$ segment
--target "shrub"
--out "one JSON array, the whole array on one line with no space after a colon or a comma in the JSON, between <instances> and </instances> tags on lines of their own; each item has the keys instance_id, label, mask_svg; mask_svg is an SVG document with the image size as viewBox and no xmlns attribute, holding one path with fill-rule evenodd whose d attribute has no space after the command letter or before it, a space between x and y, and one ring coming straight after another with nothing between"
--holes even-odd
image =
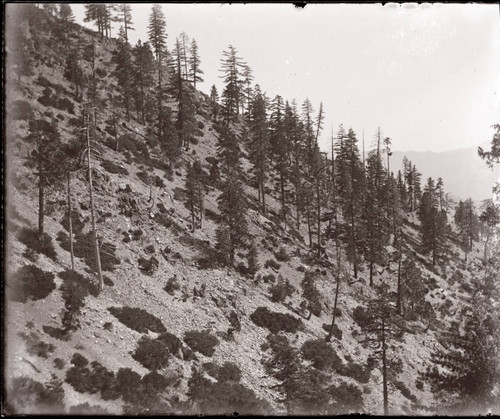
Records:
<instances>
[{"instance_id":1,"label":"shrub","mask_svg":"<svg viewBox=\"0 0 500 419\"><path fill-rule=\"evenodd\" d=\"M332 402L329 407L328 412L329 415L344 415L351 412L359 413L359 412L363 405L363 401L362 392L359 387L342 381L338 386L334 385L330 386L328 391L331 396Z\"/></svg>"},{"instance_id":2,"label":"shrub","mask_svg":"<svg viewBox=\"0 0 500 419\"><path fill-rule=\"evenodd\" d=\"M216 345L220 344L216 336L212 335L207 331L187 331L184 337L184 342L194 351L210 357L214 354Z\"/></svg>"},{"instance_id":3,"label":"shrub","mask_svg":"<svg viewBox=\"0 0 500 419\"><path fill-rule=\"evenodd\" d=\"M9 282L9 286L12 288L12 300L25 303L30 300L38 300L47 297L56 287L53 274L42 270L34 265L27 265L18 269Z\"/></svg>"},{"instance_id":4,"label":"shrub","mask_svg":"<svg viewBox=\"0 0 500 419\"><path fill-rule=\"evenodd\" d=\"M38 231L25 227L23 227L19 233L18 240L25 245L30 249L38 253L44 254L51 259L54 260L56 259L56 254L55 249L52 242L52 238L46 233L43 233L39 238Z\"/></svg>"},{"instance_id":5,"label":"shrub","mask_svg":"<svg viewBox=\"0 0 500 419\"><path fill-rule=\"evenodd\" d=\"M367 313L365 308L361 306L357 306L353 311L353 318L356 323L362 328L363 328L369 325L371 321Z\"/></svg>"},{"instance_id":6,"label":"shrub","mask_svg":"<svg viewBox=\"0 0 500 419\"><path fill-rule=\"evenodd\" d=\"M146 368L153 371L164 368L168 365L171 354L171 352L162 340L158 339L152 339L144 335L139 341L136 350L131 356L137 361Z\"/></svg>"},{"instance_id":7,"label":"shrub","mask_svg":"<svg viewBox=\"0 0 500 419\"><path fill-rule=\"evenodd\" d=\"M139 308L123 307L111 307L107 310L127 327L140 333L146 333L150 330L157 333L163 333L167 331L161 320L144 310Z\"/></svg>"},{"instance_id":8,"label":"shrub","mask_svg":"<svg viewBox=\"0 0 500 419\"><path fill-rule=\"evenodd\" d=\"M369 381L371 373L369 368L365 368L361 365L353 362L349 362L348 364L341 366L338 370L339 374L352 378L361 383L367 384Z\"/></svg>"},{"instance_id":9,"label":"shrub","mask_svg":"<svg viewBox=\"0 0 500 419\"><path fill-rule=\"evenodd\" d=\"M284 248L285 247L280 247L278 251L274 253L274 255L278 261L282 262L286 262L290 260L290 256L289 256Z\"/></svg>"},{"instance_id":10,"label":"shrub","mask_svg":"<svg viewBox=\"0 0 500 419\"><path fill-rule=\"evenodd\" d=\"M155 248L153 244L151 244L147 246L144 249L145 253L150 254L154 254L155 252Z\"/></svg>"},{"instance_id":11,"label":"shrub","mask_svg":"<svg viewBox=\"0 0 500 419\"><path fill-rule=\"evenodd\" d=\"M169 278L165 287L164 288L165 291L171 295L175 295L175 291L179 290L181 288L177 278L176 276Z\"/></svg>"},{"instance_id":12,"label":"shrub","mask_svg":"<svg viewBox=\"0 0 500 419\"><path fill-rule=\"evenodd\" d=\"M137 373L129 368L120 368L116 375L116 389L118 393L122 397L124 401L129 402L136 402L138 398L138 390L141 386L141 376Z\"/></svg>"},{"instance_id":13,"label":"shrub","mask_svg":"<svg viewBox=\"0 0 500 419\"><path fill-rule=\"evenodd\" d=\"M149 175L148 173L144 171L139 171L141 172L137 172L136 174L139 179L147 185L149 185L151 180Z\"/></svg>"},{"instance_id":14,"label":"shrub","mask_svg":"<svg viewBox=\"0 0 500 419\"><path fill-rule=\"evenodd\" d=\"M101 392L101 397L105 400L113 400L119 398L115 383L115 377L114 373L108 370L97 361L92 361L89 368L86 366L88 362L84 357L80 357L85 360L85 364L79 359L74 366L67 370L66 375L66 380L77 392L95 394ZM73 357L74 359L76 355L80 355L75 353Z\"/></svg>"},{"instance_id":15,"label":"shrub","mask_svg":"<svg viewBox=\"0 0 500 419\"><path fill-rule=\"evenodd\" d=\"M111 415L108 411L100 406L95 405L91 405L87 402L80 404L70 407L68 414L72 416L74 415L91 416L101 416Z\"/></svg>"},{"instance_id":16,"label":"shrub","mask_svg":"<svg viewBox=\"0 0 500 419\"><path fill-rule=\"evenodd\" d=\"M104 275L103 278L103 283L108 286L114 286L114 283L108 276Z\"/></svg>"},{"instance_id":17,"label":"shrub","mask_svg":"<svg viewBox=\"0 0 500 419\"><path fill-rule=\"evenodd\" d=\"M65 364L64 360L58 357L54 359L54 365L56 369L62 370L64 368Z\"/></svg>"},{"instance_id":18,"label":"shrub","mask_svg":"<svg viewBox=\"0 0 500 419\"><path fill-rule=\"evenodd\" d=\"M268 275L264 275L262 278L264 282L265 283L269 283L269 282L273 284L276 282L276 278L274 274L266 274Z\"/></svg>"},{"instance_id":19,"label":"shrub","mask_svg":"<svg viewBox=\"0 0 500 419\"><path fill-rule=\"evenodd\" d=\"M156 175L154 179L154 185L159 188L164 188L165 186L165 184L163 180L157 175Z\"/></svg>"},{"instance_id":20,"label":"shrub","mask_svg":"<svg viewBox=\"0 0 500 419\"><path fill-rule=\"evenodd\" d=\"M417 402L417 397L413 394L411 392L408 388L403 382L396 380L394 381L393 382L394 386L399 390L404 397L415 403Z\"/></svg>"},{"instance_id":21,"label":"shrub","mask_svg":"<svg viewBox=\"0 0 500 419\"><path fill-rule=\"evenodd\" d=\"M235 364L231 362L225 362L219 369L218 377L217 377L219 382L229 382L227 381L239 382L241 378L241 371L239 367Z\"/></svg>"},{"instance_id":22,"label":"shrub","mask_svg":"<svg viewBox=\"0 0 500 419\"><path fill-rule=\"evenodd\" d=\"M225 381L219 381L214 383L204 377L200 371L194 370L193 374L188 382L188 394L192 402L196 403L196 407L192 413L202 413L205 415L227 415L236 412L240 415L258 415L269 414L272 410L267 402L258 398L253 391L243 386L242 384Z\"/></svg>"},{"instance_id":23,"label":"shrub","mask_svg":"<svg viewBox=\"0 0 500 419\"><path fill-rule=\"evenodd\" d=\"M97 272L97 266L95 258L95 250L92 230L86 234L77 234L75 243L74 244L74 253L76 257L83 258L86 264L95 272ZM100 253L101 269L104 271L113 271L116 269L116 265L120 264L120 260L115 255L116 245L108 242L100 243Z\"/></svg>"},{"instance_id":24,"label":"shrub","mask_svg":"<svg viewBox=\"0 0 500 419\"><path fill-rule=\"evenodd\" d=\"M322 339L316 339L314 340L309 340L304 343L301 348L302 353L305 359L312 361L312 366L319 370L330 369L334 369L341 365L341 360L332 347Z\"/></svg>"},{"instance_id":25,"label":"shrub","mask_svg":"<svg viewBox=\"0 0 500 419\"><path fill-rule=\"evenodd\" d=\"M157 269L159 265L159 261L158 260L155 256L151 256L151 258L150 259L146 259L142 257L138 258L139 268L147 274L151 275Z\"/></svg>"},{"instance_id":26,"label":"shrub","mask_svg":"<svg viewBox=\"0 0 500 419\"><path fill-rule=\"evenodd\" d=\"M266 307L258 307L250 317L255 324L260 327L267 328L272 333L277 333L281 331L292 333L296 333L302 325L302 321L288 314L272 312Z\"/></svg>"},{"instance_id":27,"label":"shrub","mask_svg":"<svg viewBox=\"0 0 500 419\"><path fill-rule=\"evenodd\" d=\"M333 331L332 329L332 325L330 324L324 323L322 326L323 330L324 330L328 333L332 332L332 336L333 336L338 340L342 340L343 334L343 333L340 329L337 324L334 324L333 327Z\"/></svg>"},{"instance_id":28,"label":"shrub","mask_svg":"<svg viewBox=\"0 0 500 419\"><path fill-rule=\"evenodd\" d=\"M107 160L102 160L101 165L108 173L117 174L121 174L126 176L130 173L123 167L111 161Z\"/></svg>"},{"instance_id":29,"label":"shrub","mask_svg":"<svg viewBox=\"0 0 500 419\"><path fill-rule=\"evenodd\" d=\"M23 332L20 332L19 335L26 343L26 347L28 354L41 357L47 359L51 353L55 351L55 346L51 344L48 344L40 340L35 332L31 332L29 335Z\"/></svg>"},{"instance_id":30,"label":"shrub","mask_svg":"<svg viewBox=\"0 0 500 419\"><path fill-rule=\"evenodd\" d=\"M272 301L277 302L282 302L287 296L291 297L296 289L290 283L288 279L285 281L281 275L278 276L278 282L270 287L271 297Z\"/></svg>"},{"instance_id":31,"label":"shrub","mask_svg":"<svg viewBox=\"0 0 500 419\"><path fill-rule=\"evenodd\" d=\"M64 397L64 390L62 387L62 382L52 373L52 378L48 383L43 384L26 376L15 377L12 382L12 386L7 395L7 399L8 407L12 409L14 413L24 413L27 406L35 411L49 413L63 413L64 405L63 401Z\"/></svg>"},{"instance_id":32,"label":"shrub","mask_svg":"<svg viewBox=\"0 0 500 419\"><path fill-rule=\"evenodd\" d=\"M179 353L182 348L182 343L180 339L176 336L170 333L166 332L159 335L157 339L163 343L173 355L179 357Z\"/></svg>"},{"instance_id":33,"label":"shrub","mask_svg":"<svg viewBox=\"0 0 500 419\"><path fill-rule=\"evenodd\" d=\"M281 266L277 261L273 259L270 259L265 262L264 267L266 268L270 267L276 270L279 270Z\"/></svg>"},{"instance_id":34,"label":"shrub","mask_svg":"<svg viewBox=\"0 0 500 419\"><path fill-rule=\"evenodd\" d=\"M424 386L424 384L421 380L417 379L415 382L416 388L419 390L423 390Z\"/></svg>"},{"instance_id":35,"label":"shrub","mask_svg":"<svg viewBox=\"0 0 500 419\"><path fill-rule=\"evenodd\" d=\"M317 288L316 289L315 282L317 277L317 273L311 272L306 272L303 280L301 283L304 298L309 301L309 309L311 313L318 317L320 316L322 310L322 306L321 295Z\"/></svg>"}]
</instances>

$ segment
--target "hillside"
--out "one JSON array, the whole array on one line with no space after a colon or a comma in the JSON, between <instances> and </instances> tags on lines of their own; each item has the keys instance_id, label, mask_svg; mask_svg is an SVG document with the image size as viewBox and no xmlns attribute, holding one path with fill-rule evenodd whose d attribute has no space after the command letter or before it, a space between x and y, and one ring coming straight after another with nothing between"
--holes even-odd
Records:
<instances>
[{"instance_id":1,"label":"hillside","mask_svg":"<svg viewBox=\"0 0 500 419\"><path fill-rule=\"evenodd\" d=\"M445 332L461 329L466 315L477 303L479 290L490 273L482 262L485 240L494 256L494 242L484 225L472 244L465 263L452 210L447 214L448 226L437 264L429 253L422 253L420 220L416 211L401 211L400 232L407 257L408 287L403 312L391 317L395 329L387 348L391 355L388 376L378 361L379 352L366 341L371 303L387 298L392 309L398 285L398 248L391 232L379 252L385 256L373 264L373 287L366 249L355 274L346 236L326 234L329 206L320 208L323 255L319 258L310 242L306 213L298 226L292 210L288 221L281 219L281 195L275 186L280 174L270 169L265 185L267 210L261 211L260 190L252 176L247 120L242 116L225 125L213 113L214 105L206 95L193 89L195 133L171 165L156 137L154 102L145 124L134 110L127 119L125 108L113 100L122 94L116 70L117 40L100 37L90 30L49 15L45 10L31 8L27 18L20 18L19 29L33 44L31 73L18 76L7 54L6 186L5 343L3 414L55 413L78 414L273 414L280 415L365 413L377 415L384 413L383 376L389 380L388 410L391 415L424 415L439 412L448 400L421 377L433 364L432 353L453 347ZM220 203L224 182L205 182L201 228L193 228L186 184L189 168L199 160L205 180L211 176L226 130L231 129L241 146L242 185L249 239L256 249L253 272L248 242L236 249L233 263L223 261L219 229L223 222ZM60 134L59 151L69 149L67 160L86 155L86 134L92 137L91 172L85 163L70 178L74 248L74 271L70 266L67 175L46 181L44 235L37 235L40 205L39 171L34 120L44 120ZM90 131L92 116L83 119L85 102L65 76L66 60L71 51L93 45L103 101ZM89 171L105 287L99 292L96 257L93 248ZM500 406L489 399L487 403L469 407L473 414L500 413ZM91 57L84 53L79 61L88 80L92 77ZM163 106L178 114L179 102L172 96L165 97ZM332 340L325 342L335 308L335 326ZM347 216L339 211L338 222L348 225ZM484 315L495 325L495 311ZM421 285L419 291L411 287L411 280ZM68 161L60 159L55 166L64 166Z\"/></svg>"},{"instance_id":2,"label":"hillside","mask_svg":"<svg viewBox=\"0 0 500 419\"><path fill-rule=\"evenodd\" d=\"M489 169L479 157L477 151L477 147L473 147L456 150L452 150L444 152L418 152L412 151L406 152L394 151L392 156L395 166L395 170L402 169L402 161L405 156L416 165L421 172L424 180L430 177L436 178L442 177L447 191L457 200L464 200L470 198L477 202L491 198L493 185L500 180L500 170L497 168ZM488 147L488 143L484 146Z\"/></svg>"}]
</instances>

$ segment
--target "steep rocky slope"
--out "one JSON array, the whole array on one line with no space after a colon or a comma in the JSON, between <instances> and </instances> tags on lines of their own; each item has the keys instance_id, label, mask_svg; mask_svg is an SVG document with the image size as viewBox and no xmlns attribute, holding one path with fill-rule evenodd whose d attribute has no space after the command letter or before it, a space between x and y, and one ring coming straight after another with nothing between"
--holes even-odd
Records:
<instances>
[{"instance_id":1,"label":"steep rocky slope","mask_svg":"<svg viewBox=\"0 0 500 419\"><path fill-rule=\"evenodd\" d=\"M64 182L49 188L46 199L45 231L54 241L55 257L29 253L21 236L25 228L35 229L38 211L37 179L25 158L34 146L27 141L28 123L23 114L14 114L14 106L8 108L7 145L8 165L7 191L6 336L5 380L9 412L30 413L66 411L75 406L82 412L101 412L97 406L112 414L128 413L133 398L104 396L99 390L76 390L75 381L68 380L68 371L78 364L73 354L79 353L91 363L95 361L112 373L129 368L143 377L150 372L134 355L141 339L160 336L151 325L140 332L129 326L139 319L138 311L133 312L128 320L119 320L115 308L129 307L143 310L159 319L165 330L183 341L169 358L168 365L156 370L167 380L160 397L166 412L203 413L203 408L190 404L189 382L195 371L208 361L220 366L229 361L241 369L241 385L252 391L269 413L287 413L275 387L278 381L268 375L261 362L266 356L263 346L270 331L256 325L250 317L259 306L300 319L303 325L296 333L285 333L297 350L310 339L324 339L326 333L322 325L331 323L336 283L332 266L309 259L305 230L297 232L283 226L275 215L279 212L278 196L270 195L266 216L258 211L256 189L246 185L250 231L257 246L260 269L252 278L228 267L211 267L216 239L218 189L208 187L205 199L205 216L202 228L192 233L189 210L183 205L187 163L199 159L207 172L217 144L217 132L209 115L207 98L199 92L197 118L199 132L196 140L171 171L153 156L155 150L142 154L136 150L147 148L148 129L132 118L127 121L121 114L118 126L118 152L113 136L108 133L111 107L105 106L100 114L99 155L94 161L94 194L98 231L111 256L107 259L104 290L98 295L88 295L78 316L80 327L68 334L60 334L65 314L64 274L70 267L70 255L65 244L66 192ZM426 413L435 401L428 386L418 384L418 376L429 363L431 351L440 345L439 331L449 328L455 314L470 303L469 282L479 267L480 246L476 244L467 265L463 263L461 250L450 240L449 251L440 266L432 267L429 258L418 254L418 223L415 214L409 214L405 223L404 233L411 249L417 253L418 264L429 288L426 297L438 315L430 327L418 317L404 322L406 333L394 343L404 366L391 388L389 400L391 413ZM7 85L8 103L26 106L49 120L57 120L63 143L72 140L80 115L80 103L75 100L71 86L63 77L64 51L79 42L90 43L92 33L75 25L65 30L63 44L56 42L50 19L39 31L39 56L33 74L17 82L13 74ZM343 365L355 364L365 371L372 350L364 343L360 327L353 317L354 309L373 298L376 290L368 286L368 274L365 268L356 280L350 276L341 286L336 323L343 335L330 343ZM330 371L328 376L333 384L354 385L362 394L362 404L352 410L378 414L382 412L381 370L377 367L368 370L368 379L360 378L359 374ZM20 301L11 290L20 268L31 264L52 275L56 287L42 299ZM75 213L79 214L84 234L91 230L86 171L82 170L73 174L71 186ZM301 283L307 271L317 272L323 307L320 316L308 316L299 308L303 299ZM103 92L116 92L112 59L115 42L96 39L100 67L105 74ZM185 338L188 331L206 331L218 339L212 356L190 351ZM269 288L280 274L296 290L281 303L272 301ZM37 398L41 390L35 383L50 383L63 390L62 405L53 405ZM397 266L393 263L379 269L375 284L387 282L394 291ZM75 257L75 271L82 274L95 288L96 278L86 257ZM44 105L38 100L47 86L71 106ZM165 289L169 279L175 276L180 286L169 293ZM151 261L156 259L150 272L139 262L141 258ZM333 245L327 245L326 255L329 260L335 260ZM277 255L287 254L274 266L265 263ZM244 127L241 123L232 127L239 135ZM246 261L243 254L237 256L237 263Z\"/></svg>"}]
</instances>

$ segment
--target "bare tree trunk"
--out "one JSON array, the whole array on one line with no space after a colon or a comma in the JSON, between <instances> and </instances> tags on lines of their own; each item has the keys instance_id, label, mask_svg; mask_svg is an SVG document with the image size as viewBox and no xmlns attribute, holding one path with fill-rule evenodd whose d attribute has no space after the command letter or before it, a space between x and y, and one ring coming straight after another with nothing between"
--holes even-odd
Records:
<instances>
[{"instance_id":1,"label":"bare tree trunk","mask_svg":"<svg viewBox=\"0 0 500 419\"><path fill-rule=\"evenodd\" d=\"M88 166L88 175L89 191L90 203L91 217L93 238L95 250L95 254L99 284L99 291L103 291L103 279L101 267L100 255L97 237L94 210L92 179L91 152L89 130L89 118L87 114L86 134L87 140Z\"/></svg>"},{"instance_id":2,"label":"bare tree trunk","mask_svg":"<svg viewBox=\"0 0 500 419\"><path fill-rule=\"evenodd\" d=\"M316 200L317 208L317 233L318 255L317 253L318 259L321 255L321 215L320 196L319 177L319 173L316 177L316 188L317 202Z\"/></svg>"},{"instance_id":3,"label":"bare tree trunk","mask_svg":"<svg viewBox=\"0 0 500 419\"><path fill-rule=\"evenodd\" d=\"M38 237L40 241L44 232L44 181L43 177L44 177L42 160L40 151L39 147L38 165L39 173L39 200L38 223Z\"/></svg>"},{"instance_id":4,"label":"bare tree trunk","mask_svg":"<svg viewBox=\"0 0 500 419\"><path fill-rule=\"evenodd\" d=\"M388 402L388 398L387 375L387 367L386 352L385 329L385 322L382 318L382 349L383 383L383 397L384 413L385 417L389 415Z\"/></svg>"},{"instance_id":5,"label":"bare tree trunk","mask_svg":"<svg viewBox=\"0 0 500 419\"><path fill-rule=\"evenodd\" d=\"M67 189L68 211L69 233L70 248L71 262L71 268L73 272L74 270L74 254L73 239L72 216L71 198L70 179L70 172L68 169L67 176Z\"/></svg>"}]
</instances>

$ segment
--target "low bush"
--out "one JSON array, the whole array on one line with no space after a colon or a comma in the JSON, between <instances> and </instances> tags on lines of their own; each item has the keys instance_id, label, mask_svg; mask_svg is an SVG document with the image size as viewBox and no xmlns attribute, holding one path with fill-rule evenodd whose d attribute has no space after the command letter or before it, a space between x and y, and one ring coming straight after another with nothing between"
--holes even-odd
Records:
<instances>
[{"instance_id":1,"label":"low bush","mask_svg":"<svg viewBox=\"0 0 500 419\"><path fill-rule=\"evenodd\" d=\"M328 412L329 415L345 415L349 413L360 413L363 405L363 398L361 389L356 386L342 381L339 385L334 385L330 386L328 391L331 396L332 401L329 407Z\"/></svg>"},{"instance_id":2,"label":"low bush","mask_svg":"<svg viewBox=\"0 0 500 419\"><path fill-rule=\"evenodd\" d=\"M356 323L362 328L363 328L369 325L371 321L368 314L367 313L365 308L361 306L357 306L353 311L353 318Z\"/></svg>"},{"instance_id":3,"label":"low bush","mask_svg":"<svg viewBox=\"0 0 500 419\"><path fill-rule=\"evenodd\" d=\"M400 391L403 396L412 402L415 403L417 402L417 397L413 394L411 392L408 388L403 382L394 379L393 383L396 388Z\"/></svg>"},{"instance_id":4,"label":"low bush","mask_svg":"<svg viewBox=\"0 0 500 419\"><path fill-rule=\"evenodd\" d=\"M238 411L238 415L263 415L272 413L272 409L266 401L258 398L253 391L247 388L241 384L228 381L219 381L215 383L202 376L201 371L195 370L188 382L188 396L194 405L191 411L193 414L214 415L228 415Z\"/></svg>"},{"instance_id":5,"label":"low bush","mask_svg":"<svg viewBox=\"0 0 500 419\"><path fill-rule=\"evenodd\" d=\"M333 327L333 331L332 329L332 325L327 323L324 323L322 326L323 330L324 330L328 333L332 332L332 336L334 337L338 340L342 340L343 334L342 329L341 331L337 324L334 324Z\"/></svg>"},{"instance_id":6,"label":"low bush","mask_svg":"<svg viewBox=\"0 0 500 419\"><path fill-rule=\"evenodd\" d=\"M157 174L154 178L154 185L159 188L163 188L165 187L165 183L164 183L163 179L161 179Z\"/></svg>"},{"instance_id":7,"label":"low bush","mask_svg":"<svg viewBox=\"0 0 500 419\"><path fill-rule=\"evenodd\" d=\"M269 287L271 293L271 297L272 301L276 302L280 302L284 301L287 296L291 297L296 290L290 283L288 279L284 280L282 276L279 274L277 283Z\"/></svg>"},{"instance_id":8,"label":"low bush","mask_svg":"<svg viewBox=\"0 0 500 419\"><path fill-rule=\"evenodd\" d=\"M30 300L34 301L45 298L57 287L54 281L54 276L52 273L44 271L34 265L27 265L21 267L13 274L8 283L12 291L12 300L25 303Z\"/></svg>"},{"instance_id":9,"label":"low bush","mask_svg":"<svg viewBox=\"0 0 500 419\"><path fill-rule=\"evenodd\" d=\"M267 274L262 277L262 279L264 282L265 283L270 283L274 284L276 281L276 276L273 274Z\"/></svg>"},{"instance_id":10,"label":"low bush","mask_svg":"<svg viewBox=\"0 0 500 419\"><path fill-rule=\"evenodd\" d=\"M70 407L68 413L68 414L72 416L106 416L111 414L108 411L100 406L96 405L91 405L87 402Z\"/></svg>"},{"instance_id":11,"label":"low bush","mask_svg":"<svg viewBox=\"0 0 500 419\"><path fill-rule=\"evenodd\" d=\"M415 382L416 388L419 390L423 390L424 386L424 384L421 380L417 379Z\"/></svg>"},{"instance_id":12,"label":"low bush","mask_svg":"<svg viewBox=\"0 0 500 419\"><path fill-rule=\"evenodd\" d=\"M27 406L35 412L42 412L56 414L64 413L64 390L62 386L62 382L53 373L51 380L45 383L41 383L26 376L17 377L13 379L11 387L7 393L7 397L3 406L4 413L10 410L12 414L25 414Z\"/></svg>"},{"instance_id":13,"label":"low bush","mask_svg":"<svg viewBox=\"0 0 500 419\"><path fill-rule=\"evenodd\" d=\"M136 349L132 355L133 358L146 368L152 371L156 371L165 367L168 365L171 355L170 351L166 344L161 339L152 339L144 335L139 341Z\"/></svg>"},{"instance_id":14,"label":"low bush","mask_svg":"<svg viewBox=\"0 0 500 419\"><path fill-rule=\"evenodd\" d=\"M51 259L55 260L57 256L53 244L52 239L47 233L43 233L40 237L37 232L39 231L25 227L20 230L18 237L19 241L32 250L37 253L40 253L45 255Z\"/></svg>"},{"instance_id":15,"label":"low bush","mask_svg":"<svg viewBox=\"0 0 500 419\"><path fill-rule=\"evenodd\" d=\"M143 171L139 171L141 172L137 172L136 174L139 179L147 185L149 185L151 180L150 177L150 176L147 172Z\"/></svg>"},{"instance_id":16,"label":"low bush","mask_svg":"<svg viewBox=\"0 0 500 419\"><path fill-rule=\"evenodd\" d=\"M285 247L280 247L278 251L274 253L274 255L277 261L284 262L286 262L290 260L290 256L289 256L284 248Z\"/></svg>"},{"instance_id":17,"label":"low bush","mask_svg":"<svg viewBox=\"0 0 500 419\"><path fill-rule=\"evenodd\" d=\"M156 317L145 310L138 308L133 308L124 306L126 307L109 307L108 311L127 327L140 333L147 333L149 329L151 332L161 333L166 332L166 329L161 320Z\"/></svg>"},{"instance_id":18,"label":"low bush","mask_svg":"<svg viewBox=\"0 0 500 419\"><path fill-rule=\"evenodd\" d=\"M121 166L120 165L108 160L103 160L102 162L101 160L101 165L108 173L117 174L121 174L126 176L130 175L129 174L128 170Z\"/></svg>"},{"instance_id":19,"label":"low bush","mask_svg":"<svg viewBox=\"0 0 500 419\"><path fill-rule=\"evenodd\" d=\"M74 253L76 257L83 258L88 267L97 273L97 266L95 256L95 248L92 230L86 234L77 234L74 246ZM116 250L116 245L108 242L104 242L99 245L100 252L101 269L104 271L114 271L117 265L121 263L115 254Z\"/></svg>"},{"instance_id":20,"label":"low bush","mask_svg":"<svg viewBox=\"0 0 500 419\"><path fill-rule=\"evenodd\" d=\"M19 335L26 343L26 349L28 354L46 359L53 353L56 348L53 344L48 344L40 340L38 336L35 332L31 332L29 335L23 332L20 332Z\"/></svg>"},{"instance_id":21,"label":"low bush","mask_svg":"<svg viewBox=\"0 0 500 419\"><path fill-rule=\"evenodd\" d=\"M165 287L164 286L164 290L168 293L173 296L176 293L174 292L178 290L181 288L177 277L175 276L170 278L169 278Z\"/></svg>"},{"instance_id":22,"label":"low bush","mask_svg":"<svg viewBox=\"0 0 500 419\"><path fill-rule=\"evenodd\" d=\"M120 395L116 387L115 374L95 360L90 363L90 368L87 366L88 361L84 358L87 362L84 366L79 363L68 369L66 373L66 382L72 386L77 392L94 394L99 393L104 400L116 400Z\"/></svg>"},{"instance_id":23,"label":"low bush","mask_svg":"<svg viewBox=\"0 0 500 419\"><path fill-rule=\"evenodd\" d=\"M332 347L323 339L307 340L302 346L301 351L305 359L310 360L314 368L321 370L338 368L343 363Z\"/></svg>"},{"instance_id":24,"label":"low bush","mask_svg":"<svg viewBox=\"0 0 500 419\"><path fill-rule=\"evenodd\" d=\"M278 270L282 267L281 266L277 261L273 259L270 259L265 262L264 267L266 268L270 267L276 270Z\"/></svg>"},{"instance_id":25,"label":"low bush","mask_svg":"<svg viewBox=\"0 0 500 419\"><path fill-rule=\"evenodd\" d=\"M140 257L138 260L139 265L139 269L146 273L150 275L155 272L158 267L159 267L159 263L158 259L154 256L152 256L148 259L144 259L146 258Z\"/></svg>"},{"instance_id":26,"label":"low bush","mask_svg":"<svg viewBox=\"0 0 500 419\"><path fill-rule=\"evenodd\" d=\"M23 120L28 121L31 117L33 112L33 108L30 103L24 100L14 100L10 106L10 114L14 120Z\"/></svg>"},{"instance_id":27,"label":"low bush","mask_svg":"<svg viewBox=\"0 0 500 419\"><path fill-rule=\"evenodd\" d=\"M64 368L65 364L64 360L58 357L54 359L54 365L56 369L62 370Z\"/></svg>"},{"instance_id":28,"label":"low bush","mask_svg":"<svg viewBox=\"0 0 500 419\"><path fill-rule=\"evenodd\" d=\"M193 351L198 352L206 356L211 357L215 352L215 348L219 343L217 337L211 334L207 331L187 331L184 337L184 341Z\"/></svg>"},{"instance_id":29,"label":"low bush","mask_svg":"<svg viewBox=\"0 0 500 419\"><path fill-rule=\"evenodd\" d=\"M277 333L281 331L292 333L296 333L302 326L302 321L288 314L272 312L266 307L259 307L251 314L250 318L257 326L267 328L272 333Z\"/></svg>"},{"instance_id":30,"label":"low bush","mask_svg":"<svg viewBox=\"0 0 500 419\"><path fill-rule=\"evenodd\" d=\"M352 378L361 383L365 384L369 382L370 377L371 373L369 368L365 368L361 365L353 362L349 362L349 363L338 368L337 372L342 375Z\"/></svg>"}]
</instances>

